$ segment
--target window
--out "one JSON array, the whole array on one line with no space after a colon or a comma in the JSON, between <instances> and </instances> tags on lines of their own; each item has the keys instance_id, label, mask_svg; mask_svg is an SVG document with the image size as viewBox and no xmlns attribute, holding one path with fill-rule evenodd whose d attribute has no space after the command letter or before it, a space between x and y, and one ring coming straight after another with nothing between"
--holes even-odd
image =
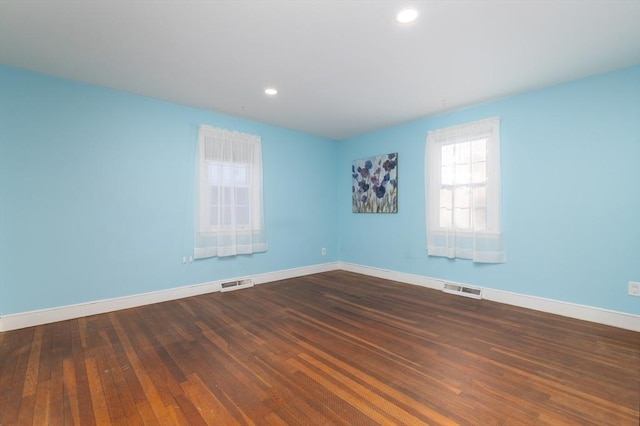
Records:
<instances>
[{"instance_id":1,"label":"window","mask_svg":"<svg viewBox=\"0 0 640 426\"><path fill-rule=\"evenodd\" d=\"M222 231L234 227L241 229L248 229L251 224L250 183L251 170L249 165L206 161L207 181L204 188L208 193L204 194L207 199L203 213L205 215L201 230L205 232L213 232Z\"/></svg>"},{"instance_id":2,"label":"window","mask_svg":"<svg viewBox=\"0 0 640 426\"><path fill-rule=\"evenodd\" d=\"M487 262L494 263L505 262L501 228L500 181L500 157L499 118L491 118L475 122L450 127L429 132L427 136L425 167L427 211L427 249L429 255L471 259L476 262Z\"/></svg>"},{"instance_id":3,"label":"window","mask_svg":"<svg viewBox=\"0 0 640 426\"><path fill-rule=\"evenodd\" d=\"M261 139L257 136L206 126L199 126L197 221L195 257L200 258L219 256L226 256L266 251L267 247L263 216Z\"/></svg>"}]
</instances>

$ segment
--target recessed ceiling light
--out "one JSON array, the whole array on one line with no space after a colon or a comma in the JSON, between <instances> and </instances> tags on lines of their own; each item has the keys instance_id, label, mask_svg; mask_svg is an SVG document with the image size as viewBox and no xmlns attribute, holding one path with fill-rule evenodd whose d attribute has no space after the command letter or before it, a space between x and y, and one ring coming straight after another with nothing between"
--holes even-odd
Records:
<instances>
[{"instance_id":1,"label":"recessed ceiling light","mask_svg":"<svg viewBox=\"0 0 640 426\"><path fill-rule=\"evenodd\" d=\"M400 11L396 16L397 23L398 22L404 24L413 22L417 19L418 15L418 11L415 9L408 8Z\"/></svg>"},{"instance_id":2,"label":"recessed ceiling light","mask_svg":"<svg viewBox=\"0 0 640 426\"><path fill-rule=\"evenodd\" d=\"M272 96L277 94L278 93L277 89L273 88L267 88L264 90L265 94Z\"/></svg>"}]
</instances>

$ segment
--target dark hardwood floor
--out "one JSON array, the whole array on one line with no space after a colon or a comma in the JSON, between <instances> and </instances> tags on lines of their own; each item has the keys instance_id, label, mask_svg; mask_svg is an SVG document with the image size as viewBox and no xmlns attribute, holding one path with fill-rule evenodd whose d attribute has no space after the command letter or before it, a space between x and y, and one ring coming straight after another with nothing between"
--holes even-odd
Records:
<instances>
[{"instance_id":1,"label":"dark hardwood floor","mask_svg":"<svg viewBox=\"0 0 640 426\"><path fill-rule=\"evenodd\" d=\"M502 425L639 425L640 384L640 333L599 325L494 303L468 299L431 290L340 271L336 271L257 286L251 289L207 295L13 331L0 334L0 425L140 425L231 425L235 424L278 425L419 425L423 424Z\"/></svg>"}]
</instances>

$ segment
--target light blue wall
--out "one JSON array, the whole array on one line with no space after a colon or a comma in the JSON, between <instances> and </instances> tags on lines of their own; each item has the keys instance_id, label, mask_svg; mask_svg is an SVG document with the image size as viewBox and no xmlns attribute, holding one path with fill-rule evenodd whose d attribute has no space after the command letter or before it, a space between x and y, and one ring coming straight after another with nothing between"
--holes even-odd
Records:
<instances>
[{"instance_id":1,"label":"light blue wall","mask_svg":"<svg viewBox=\"0 0 640 426\"><path fill-rule=\"evenodd\" d=\"M6 67L0 67L0 315L15 313L141 293L228 278L317 264L337 260L337 211L335 207L337 142L259 123ZM265 215L270 251L252 256L206 259L183 265L182 258L193 253L195 158L197 128L201 123L261 135L263 144ZM328 248L328 256L321 257L321 247Z\"/></svg>"},{"instance_id":2,"label":"light blue wall","mask_svg":"<svg viewBox=\"0 0 640 426\"><path fill-rule=\"evenodd\" d=\"M494 288L508 291L636 314L640 314L640 298L627 295L627 281L640 281L640 65L630 68L428 118L343 141L338 149L341 177L339 193L339 233L342 261ZM503 214L507 262L499 265L480 265L469 261L427 257L426 252L424 176L424 151L427 130L500 115L503 195ZM399 212L395 214L351 214L351 185L349 172L352 160L391 152L399 152Z\"/></svg>"},{"instance_id":3,"label":"light blue wall","mask_svg":"<svg viewBox=\"0 0 640 426\"><path fill-rule=\"evenodd\" d=\"M337 142L246 120L0 66L0 315L135 294L222 279L317 264L338 260L620 311L640 314L640 299L627 296L627 280L640 281L640 66L635 67L408 123L344 141ZM425 245L424 151L426 131L492 116L502 117L503 212L508 262L500 265L480 265L467 261L426 257ZM266 220L270 248L267 253L223 259L207 259L183 266L181 258L192 253L195 148L198 124L208 124L261 135L263 142ZM399 152L399 212L395 214L351 214L350 168L352 160L391 152ZM320 255L321 246L329 249L326 258Z\"/></svg>"}]
</instances>

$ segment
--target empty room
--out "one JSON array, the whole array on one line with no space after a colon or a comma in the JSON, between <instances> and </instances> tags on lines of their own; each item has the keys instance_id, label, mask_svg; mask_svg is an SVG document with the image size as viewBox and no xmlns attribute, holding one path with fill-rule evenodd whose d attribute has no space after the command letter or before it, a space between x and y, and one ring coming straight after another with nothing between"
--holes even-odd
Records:
<instances>
[{"instance_id":1,"label":"empty room","mask_svg":"<svg viewBox=\"0 0 640 426\"><path fill-rule=\"evenodd\" d=\"M217 1L0 0L0 425L638 425L640 421L640 0L476 1L255 0Z\"/></svg>"}]
</instances>

